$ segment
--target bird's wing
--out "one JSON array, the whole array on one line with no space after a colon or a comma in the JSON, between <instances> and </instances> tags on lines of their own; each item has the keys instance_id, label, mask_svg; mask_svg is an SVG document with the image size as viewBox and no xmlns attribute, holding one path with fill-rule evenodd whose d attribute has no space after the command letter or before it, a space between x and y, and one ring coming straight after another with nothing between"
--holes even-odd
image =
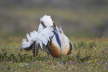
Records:
<instances>
[{"instance_id":1,"label":"bird's wing","mask_svg":"<svg viewBox=\"0 0 108 72\"><path fill-rule=\"evenodd\" d=\"M61 42L61 48L68 48L69 46L70 41L68 37L64 34L62 27L57 27L57 30L60 36Z\"/></svg>"},{"instance_id":2,"label":"bird's wing","mask_svg":"<svg viewBox=\"0 0 108 72\"><path fill-rule=\"evenodd\" d=\"M39 33L38 38L41 42L42 41L43 44L46 45L47 45L47 44L50 39L54 34L53 31L53 27L48 27L46 28Z\"/></svg>"},{"instance_id":3,"label":"bird's wing","mask_svg":"<svg viewBox=\"0 0 108 72\"><path fill-rule=\"evenodd\" d=\"M37 39L38 33L39 32L34 31L32 32L30 32L30 36L32 41L35 41Z\"/></svg>"},{"instance_id":4,"label":"bird's wing","mask_svg":"<svg viewBox=\"0 0 108 72\"><path fill-rule=\"evenodd\" d=\"M31 46L33 42L31 41L26 40L28 39L23 39L22 42L21 48L27 48Z\"/></svg>"},{"instance_id":5,"label":"bird's wing","mask_svg":"<svg viewBox=\"0 0 108 72\"><path fill-rule=\"evenodd\" d=\"M62 48L69 48L69 45L70 41L68 37L63 33L61 33L62 43Z\"/></svg>"},{"instance_id":6,"label":"bird's wing","mask_svg":"<svg viewBox=\"0 0 108 72\"><path fill-rule=\"evenodd\" d=\"M41 32L44 28L40 22L38 29L38 32Z\"/></svg>"},{"instance_id":7,"label":"bird's wing","mask_svg":"<svg viewBox=\"0 0 108 72\"><path fill-rule=\"evenodd\" d=\"M35 31L31 32L26 34L26 38L22 40L21 48L28 48L32 45L35 40L36 37L37 39L37 34L39 34Z\"/></svg>"}]
</instances>

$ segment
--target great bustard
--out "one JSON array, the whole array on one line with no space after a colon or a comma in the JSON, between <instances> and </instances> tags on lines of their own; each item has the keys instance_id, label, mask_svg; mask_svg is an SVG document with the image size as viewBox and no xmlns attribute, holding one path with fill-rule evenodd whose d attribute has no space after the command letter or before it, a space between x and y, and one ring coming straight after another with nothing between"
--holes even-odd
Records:
<instances>
[{"instance_id":1,"label":"great bustard","mask_svg":"<svg viewBox=\"0 0 108 72\"><path fill-rule=\"evenodd\" d=\"M45 50L47 49L48 53L52 55L54 57L60 57L62 55L66 55L70 54L72 49L72 45L70 40L68 38L64 33L61 27L57 27L54 23L54 22L51 17L52 16L44 15L40 20L40 22L39 27L37 33L36 31L30 32L31 33L26 35L26 39L23 40L21 48L26 49L31 49L33 50L33 54L35 57L35 49L39 49L38 48L40 45L40 49L41 48ZM36 46L36 48L34 47Z\"/></svg>"}]
</instances>

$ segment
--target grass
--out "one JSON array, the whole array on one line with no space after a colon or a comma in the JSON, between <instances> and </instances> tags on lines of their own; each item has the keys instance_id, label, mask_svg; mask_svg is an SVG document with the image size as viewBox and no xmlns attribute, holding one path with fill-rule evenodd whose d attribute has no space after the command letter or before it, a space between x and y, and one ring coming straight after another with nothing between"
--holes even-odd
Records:
<instances>
[{"instance_id":1,"label":"grass","mask_svg":"<svg viewBox=\"0 0 108 72\"><path fill-rule=\"evenodd\" d=\"M12 35L6 34L8 35L2 34L0 40L0 72L108 72L108 39L106 38L99 39L97 38L74 38L70 36L71 39L74 44L74 48L69 56L63 56L60 58L54 58L50 56L48 57L46 53L42 51L39 52L39 56L35 57L32 57L32 53L31 52L21 51L19 50L21 41L22 40L22 36L20 35Z\"/></svg>"}]
</instances>

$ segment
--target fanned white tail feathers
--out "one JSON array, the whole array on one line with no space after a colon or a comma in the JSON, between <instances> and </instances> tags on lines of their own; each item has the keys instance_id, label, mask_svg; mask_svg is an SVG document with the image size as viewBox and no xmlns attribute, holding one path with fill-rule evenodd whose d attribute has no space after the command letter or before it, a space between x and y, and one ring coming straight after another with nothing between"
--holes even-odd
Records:
<instances>
[{"instance_id":1,"label":"fanned white tail feathers","mask_svg":"<svg viewBox=\"0 0 108 72\"><path fill-rule=\"evenodd\" d=\"M22 45L21 48L27 48L31 46L34 41L34 39L37 35L36 36L37 32L35 31L31 32L26 34L26 39L25 37L22 41Z\"/></svg>"},{"instance_id":2,"label":"fanned white tail feathers","mask_svg":"<svg viewBox=\"0 0 108 72\"><path fill-rule=\"evenodd\" d=\"M32 42L26 39L24 39L22 40L22 44L21 48L27 48L31 46Z\"/></svg>"},{"instance_id":3,"label":"fanned white tail feathers","mask_svg":"<svg viewBox=\"0 0 108 72\"><path fill-rule=\"evenodd\" d=\"M34 31L26 34L26 39L23 39L21 48L27 48L31 46L32 45L34 41L41 46L42 49L43 44L46 45L47 45L47 44L50 39L50 37L54 36L53 35L53 27L48 27L44 29L42 30L44 31L38 32Z\"/></svg>"}]
</instances>

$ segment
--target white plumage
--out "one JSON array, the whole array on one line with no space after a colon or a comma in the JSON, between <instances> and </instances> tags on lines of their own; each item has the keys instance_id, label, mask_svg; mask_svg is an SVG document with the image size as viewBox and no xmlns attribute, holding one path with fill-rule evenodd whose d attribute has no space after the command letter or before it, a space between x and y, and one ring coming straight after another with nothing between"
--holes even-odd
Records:
<instances>
[{"instance_id":1,"label":"white plumage","mask_svg":"<svg viewBox=\"0 0 108 72\"><path fill-rule=\"evenodd\" d=\"M26 36L26 39L23 39L21 48L26 48L30 47L33 43L34 41L42 47L40 48L44 48L42 46L42 44L47 45L47 44L50 39L50 36L51 38L54 34L53 33L53 28L52 27L48 27L44 29L42 30L44 31L38 32L34 31L29 33L29 35L27 32Z\"/></svg>"},{"instance_id":2,"label":"white plumage","mask_svg":"<svg viewBox=\"0 0 108 72\"><path fill-rule=\"evenodd\" d=\"M45 15L42 18L40 18L40 21L41 23L39 24L38 32L42 31L45 27L50 27L53 26L53 23L54 23L52 19L51 16ZM45 25L43 26L43 25ZM44 26L46 26L44 27Z\"/></svg>"},{"instance_id":3,"label":"white plumage","mask_svg":"<svg viewBox=\"0 0 108 72\"><path fill-rule=\"evenodd\" d=\"M71 48L70 47L71 41L69 39L64 33L61 27L59 29L61 35L61 39L62 45L61 44L62 48L62 54L64 55L68 54L68 53Z\"/></svg>"},{"instance_id":4,"label":"white plumage","mask_svg":"<svg viewBox=\"0 0 108 72\"><path fill-rule=\"evenodd\" d=\"M38 31L34 30L36 31L31 32L26 34L26 39L23 39L22 44L21 48L22 47L24 49L31 47L31 45L35 42L40 45L41 48L45 48L47 46L49 47L47 48L51 55L55 57L58 57L62 55L66 55L70 54L72 49L72 45L69 39L64 33L61 27L58 27L53 24L54 23L51 17L52 16L44 15L40 20L41 23L39 25ZM50 44L47 43L51 42L50 43Z\"/></svg>"},{"instance_id":5,"label":"white plumage","mask_svg":"<svg viewBox=\"0 0 108 72\"><path fill-rule=\"evenodd\" d=\"M53 25L53 21L51 17L52 16L45 15L39 20L44 23L46 27L47 26L48 27Z\"/></svg>"}]
</instances>

